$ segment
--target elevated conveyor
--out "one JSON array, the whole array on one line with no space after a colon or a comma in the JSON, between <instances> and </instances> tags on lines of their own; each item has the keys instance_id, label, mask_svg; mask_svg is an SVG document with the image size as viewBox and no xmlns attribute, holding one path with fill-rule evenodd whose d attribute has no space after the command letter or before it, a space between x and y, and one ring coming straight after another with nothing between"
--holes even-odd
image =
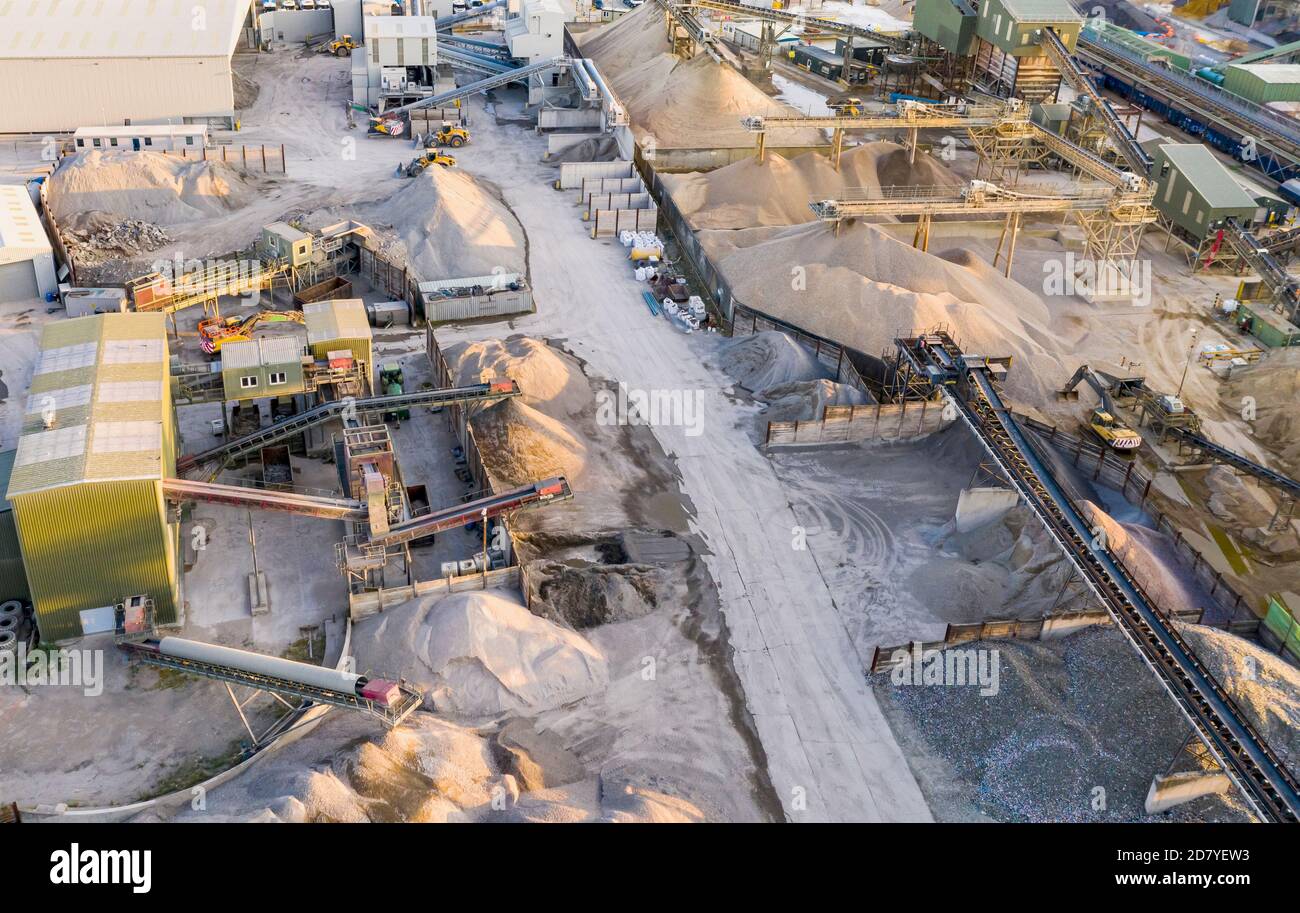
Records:
<instances>
[{"instance_id":1,"label":"elevated conveyor","mask_svg":"<svg viewBox=\"0 0 1300 913\"><path fill-rule=\"evenodd\" d=\"M370 536L369 542L373 545L391 546L398 545L451 529L461 528L472 522L493 517L522 508L572 499L572 491L564 476L530 484L459 505L430 512L393 525L384 533Z\"/></svg>"},{"instance_id":2,"label":"elevated conveyor","mask_svg":"<svg viewBox=\"0 0 1300 913\"><path fill-rule=\"evenodd\" d=\"M1094 109L1100 116L1105 130L1112 143L1136 174L1146 176L1152 165L1152 161L1122 121L1079 67L1056 33L1052 29L1044 27L1040 30L1038 43L1076 93L1088 97Z\"/></svg>"},{"instance_id":3,"label":"elevated conveyor","mask_svg":"<svg viewBox=\"0 0 1300 913\"><path fill-rule=\"evenodd\" d=\"M1300 497L1300 482L1259 464L1237 453L1211 441L1190 429L1174 428L1168 432L1172 437L1189 446L1197 448L1214 461L1225 464L1239 471L1252 476L1293 498Z\"/></svg>"},{"instance_id":4,"label":"elevated conveyor","mask_svg":"<svg viewBox=\"0 0 1300 913\"><path fill-rule=\"evenodd\" d=\"M901 357L909 368L941 392L976 435L992 459L1038 517L1078 573L1190 721L1198 735L1253 808L1265 821L1300 822L1300 785L1173 626L1104 544L1095 544L1092 531L1021 430L1000 398L991 361L964 354L946 333L939 332L896 341Z\"/></svg>"},{"instance_id":5,"label":"elevated conveyor","mask_svg":"<svg viewBox=\"0 0 1300 913\"><path fill-rule=\"evenodd\" d=\"M162 480L163 495L167 500L176 503L191 501L224 504L262 510L273 510L326 519L364 521L368 518L367 506L361 502L349 499L315 496L294 492L172 478Z\"/></svg>"},{"instance_id":6,"label":"elevated conveyor","mask_svg":"<svg viewBox=\"0 0 1300 913\"><path fill-rule=\"evenodd\" d=\"M543 73L553 69L568 68L575 62L569 57L557 57L521 67L501 70L502 64L496 61L480 62L480 69L491 69L495 67L497 71L481 80L448 91L435 94L406 105L391 109L386 116L427 107L437 107L487 90L504 86L514 82L526 81L531 75ZM452 53L454 49L447 48L445 52L449 59L459 59Z\"/></svg>"},{"instance_id":7,"label":"elevated conveyor","mask_svg":"<svg viewBox=\"0 0 1300 913\"><path fill-rule=\"evenodd\" d=\"M266 445L304 431L338 416L348 408L358 412L389 412L404 408L423 406L469 405L476 403L490 403L519 395L519 388L512 380L458 387L408 392L386 396L330 401L247 435L194 455L184 457L178 463L178 470L221 459L231 459L252 454Z\"/></svg>"}]
</instances>

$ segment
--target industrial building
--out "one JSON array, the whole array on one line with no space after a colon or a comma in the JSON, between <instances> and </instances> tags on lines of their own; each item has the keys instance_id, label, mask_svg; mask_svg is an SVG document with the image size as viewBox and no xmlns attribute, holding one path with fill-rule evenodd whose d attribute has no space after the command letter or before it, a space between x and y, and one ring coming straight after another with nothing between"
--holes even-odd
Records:
<instances>
[{"instance_id":1,"label":"industrial building","mask_svg":"<svg viewBox=\"0 0 1300 913\"><path fill-rule=\"evenodd\" d=\"M0 8L0 28L6 36L0 47L0 85L5 86L5 104L0 107L0 132L74 131L79 126L151 123L210 123L227 126L235 120L231 60L249 16L250 0L214 0L193 8L188 4L159 4L145 0L123 0L119 3L86 5L58 16L39 4L7 4Z\"/></svg>"},{"instance_id":2,"label":"industrial building","mask_svg":"<svg viewBox=\"0 0 1300 913\"><path fill-rule=\"evenodd\" d=\"M20 185L0 185L0 301L19 301L42 298L57 294L58 285L52 245L26 186Z\"/></svg>"},{"instance_id":3,"label":"industrial building","mask_svg":"<svg viewBox=\"0 0 1300 913\"><path fill-rule=\"evenodd\" d=\"M112 628L112 606L125 597L145 593L154 600L160 624L177 620L179 527L165 505L161 480L175 474L176 430L169 381L169 358L164 315L130 313L92 316L51 323L44 328L20 437L6 489L42 641L51 642Z\"/></svg>"},{"instance_id":4,"label":"industrial building","mask_svg":"<svg viewBox=\"0 0 1300 913\"><path fill-rule=\"evenodd\" d=\"M1155 204L1164 225L1196 247L1222 228L1226 219L1232 216L1245 225L1253 221L1257 208L1256 201L1242 188L1228 169L1204 145L1167 143L1154 146L1152 176L1156 184Z\"/></svg>"},{"instance_id":5,"label":"industrial building","mask_svg":"<svg viewBox=\"0 0 1300 913\"><path fill-rule=\"evenodd\" d=\"M12 505L5 496L13 468L16 450L0 451L0 601L12 599L31 599L24 569Z\"/></svg>"},{"instance_id":6,"label":"industrial building","mask_svg":"<svg viewBox=\"0 0 1300 913\"><path fill-rule=\"evenodd\" d=\"M128 149L135 151L164 151L179 152L187 150L197 154L209 144L208 125L137 124L130 126L110 126L78 127L74 133L73 143L76 151Z\"/></svg>"},{"instance_id":7,"label":"industrial building","mask_svg":"<svg viewBox=\"0 0 1300 913\"><path fill-rule=\"evenodd\" d=\"M259 336L247 341L232 342L223 345L221 352L222 382L225 400L229 402L301 394L306 388L303 359L304 349L302 338L299 334L276 336Z\"/></svg>"},{"instance_id":8,"label":"industrial building","mask_svg":"<svg viewBox=\"0 0 1300 913\"><path fill-rule=\"evenodd\" d=\"M333 361L340 352L348 352L359 367L362 377L369 378L374 363L372 333L362 299L339 299L306 304L303 309L308 347L313 358L318 361Z\"/></svg>"},{"instance_id":9,"label":"industrial building","mask_svg":"<svg viewBox=\"0 0 1300 913\"><path fill-rule=\"evenodd\" d=\"M1300 101L1300 64L1261 63L1252 64L1228 65L1224 71L1223 88L1253 103L1262 105L1272 102L1291 102Z\"/></svg>"},{"instance_id":10,"label":"industrial building","mask_svg":"<svg viewBox=\"0 0 1300 913\"><path fill-rule=\"evenodd\" d=\"M377 105L385 98L431 93L435 82L438 48L436 16L365 16L363 22L364 41L362 46L353 51L352 62L353 101L361 104Z\"/></svg>"},{"instance_id":11,"label":"industrial building","mask_svg":"<svg viewBox=\"0 0 1300 913\"><path fill-rule=\"evenodd\" d=\"M504 33L512 57L527 63L534 63L563 55L565 29L564 14L557 0L510 0Z\"/></svg>"}]
</instances>

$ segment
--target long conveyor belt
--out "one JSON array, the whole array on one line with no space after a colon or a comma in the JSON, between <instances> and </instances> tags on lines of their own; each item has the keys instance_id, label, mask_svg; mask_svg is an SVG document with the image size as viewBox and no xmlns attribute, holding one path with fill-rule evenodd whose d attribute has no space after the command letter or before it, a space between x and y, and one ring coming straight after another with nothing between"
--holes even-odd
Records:
<instances>
[{"instance_id":1,"label":"long conveyor belt","mask_svg":"<svg viewBox=\"0 0 1300 913\"><path fill-rule=\"evenodd\" d=\"M1250 460L1187 429L1174 427L1168 430L1171 435L1201 450L1214 459L1261 480L1294 497L1300 496L1300 482Z\"/></svg>"},{"instance_id":2,"label":"long conveyor belt","mask_svg":"<svg viewBox=\"0 0 1300 913\"><path fill-rule=\"evenodd\" d=\"M365 521L368 516L367 506L362 502L345 498L313 496L296 492L172 478L162 480L162 491L167 500L174 502L196 501L286 512L326 519Z\"/></svg>"},{"instance_id":3,"label":"long conveyor belt","mask_svg":"<svg viewBox=\"0 0 1300 913\"><path fill-rule=\"evenodd\" d=\"M1102 118L1105 129L1112 143L1135 173L1146 176L1153 162L1128 129L1093 85L1088 76L1081 71L1055 31L1044 26L1040 33L1040 44L1066 80L1075 91L1089 98L1094 108Z\"/></svg>"},{"instance_id":4,"label":"long conveyor belt","mask_svg":"<svg viewBox=\"0 0 1300 913\"><path fill-rule=\"evenodd\" d=\"M450 529L458 528L480 519L494 517L506 512L533 505L572 498L572 490L563 476L540 482L534 483L459 505L430 512L393 525L384 533L372 534L369 543L386 546L397 545Z\"/></svg>"},{"instance_id":5,"label":"long conveyor belt","mask_svg":"<svg viewBox=\"0 0 1300 913\"><path fill-rule=\"evenodd\" d=\"M417 391L385 396L329 401L264 428L194 455L184 457L178 464L178 470L220 459L231 459L253 453L266 445L301 432L331 419L350 408L358 412L385 412L418 406L467 405L473 403L488 403L518 395L519 389L513 381L470 385L459 387Z\"/></svg>"},{"instance_id":6,"label":"long conveyor belt","mask_svg":"<svg viewBox=\"0 0 1300 913\"><path fill-rule=\"evenodd\" d=\"M938 333L898 342L913 368L936 383L1062 549L1068 559L1195 728L1199 736L1260 817L1271 821L1300 822L1300 785L1177 631L1161 616L1154 603L1103 544L1095 547L1091 530L1015 422L998 393L985 361L967 358L946 334Z\"/></svg>"}]
</instances>

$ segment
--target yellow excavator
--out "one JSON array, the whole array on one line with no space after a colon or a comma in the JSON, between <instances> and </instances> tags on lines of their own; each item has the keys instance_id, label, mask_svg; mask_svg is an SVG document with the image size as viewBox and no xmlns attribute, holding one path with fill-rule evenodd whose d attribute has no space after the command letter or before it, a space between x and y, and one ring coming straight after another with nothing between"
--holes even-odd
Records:
<instances>
[{"instance_id":1,"label":"yellow excavator","mask_svg":"<svg viewBox=\"0 0 1300 913\"><path fill-rule=\"evenodd\" d=\"M1110 449L1122 453L1132 453L1140 448L1142 441L1140 434L1125 425L1117 418L1109 387L1088 364L1084 364L1075 373L1063 389L1058 392L1058 397L1065 399L1078 399L1077 385L1085 379L1098 395L1102 403L1101 407L1093 410L1088 419L1088 429Z\"/></svg>"},{"instance_id":2,"label":"yellow excavator","mask_svg":"<svg viewBox=\"0 0 1300 913\"><path fill-rule=\"evenodd\" d=\"M438 131L430 134L426 144L428 148L447 146L458 148L467 144L470 140L470 132L463 127L444 122Z\"/></svg>"},{"instance_id":3,"label":"yellow excavator","mask_svg":"<svg viewBox=\"0 0 1300 913\"><path fill-rule=\"evenodd\" d=\"M201 320L198 325L202 350L208 354L218 354L225 343L251 340L254 329L261 323L288 322L301 324L305 321L301 311L262 311L245 317L234 316L223 319L214 317Z\"/></svg>"}]
</instances>

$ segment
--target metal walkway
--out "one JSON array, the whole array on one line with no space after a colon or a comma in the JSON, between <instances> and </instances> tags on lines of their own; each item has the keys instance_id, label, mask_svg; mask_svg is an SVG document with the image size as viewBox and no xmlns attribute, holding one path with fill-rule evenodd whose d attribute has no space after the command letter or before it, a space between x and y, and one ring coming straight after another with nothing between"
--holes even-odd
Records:
<instances>
[{"instance_id":1,"label":"metal walkway","mask_svg":"<svg viewBox=\"0 0 1300 913\"><path fill-rule=\"evenodd\" d=\"M513 74L521 68L510 62L505 61L499 58L457 47L452 47L441 38L438 43L438 51L439 57L470 69L474 69L492 76Z\"/></svg>"},{"instance_id":2,"label":"metal walkway","mask_svg":"<svg viewBox=\"0 0 1300 913\"><path fill-rule=\"evenodd\" d=\"M506 7L506 0L494 0L492 2L454 14L436 19L435 26L438 31L447 30L462 22L479 18L496 9Z\"/></svg>"},{"instance_id":3,"label":"metal walkway","mask_svg":"<svg viewBox=\"0 0 1300 913\"><path fill-rule=\"evenodd\" d=\"M1088 76L1083 73L1056 33L1045 27L1040 30L1039 43L1065 79L1076 92L1089 98L1093 107L1101 116L1106 131L1112 143L1135 173L1145 176L1152 166L1152 161L1128 129L1097 90Z\"/></svg>"},{"instance_id":4,"label":"metal walkway","mask_svg":"<svg viewBox=\"0 0 1300 913\"><path fill-rule=\"evenodd\" d=\"M300 432L331 419L349 408L358 412L384 412L419 406L469 405L475 403L489 403L519 395L519 387L512 381L504 381L367 398L334 400L320 405L265 428L194 455L184 457L178 463L178 471L215 460L235 458L253 453L268 444Z\"/></svg>"},{"instance_id":5,"label":"metal walkway","mask_svg":"<svg viewBox=\"0 0 1300 913\"><path fill-rule=\"evenodd\" d=\"M165 498L173 502L196 501L286 512L326 519L366 521L368 517L367 506L361 502L344 498L322 497L293 492L172 478L162 480L162 490Z\"/></svg>"},{"instance_id":6,"label":"metal walkway","mask_svg":"<svg viewBox=\"0 0 1300 913\"><path fill-rule=\"evenodd\" d=\"M557 57L529 65L512 69L460 87L430 96L415 102L393 109L385 114L400 113L427 107L444 105L452 101L518 81L525 80L530 76L552 69L573 66L573 59L566 57ZM446 49L448 58L453 58L452 49Z\"/></svg>"},{"instance_id":7,"label":"metal walkway","mask_svg":"<svg viewBox=\"0 0 1300 913\"><path fill-rule=\"evenodd\" d=\"M572 498L572 491L564 476L534 483L452 507L430 512L393 525L384 533L370 536L369 542L374 545L390 546L405 543L447 530L463 527L474 521L494 517L512 510L544 503L551 503Z\"/></svg>"},{"instance_id":8,"label":"metal walkway","mask_svg":"<svg viewBox=\"0 0 1300 913\"><path fill-rule=\"evenodd\" d=\"M889 33L836 20L794 13L727 0L678 0L678 5L685 7L695 7L729 13L735 18L744 18L764 20L795 26L816 28L822 32L846 38L862 38L886 44L894 51L905 53L911 48L911 32Z\"/></svg>"},{"instance_id":9,"label":"metal walkway","mask_svg":"<svg viewBox=\"0 0 1300 913\"><path fill-rule=\"evenodd\" d=\"M1094 547L1091 530L1003 404L986 359L965 355L945 332L895 341L910 368L942 392L1050 533L1079 574L1190 721L1198 735L1259 816L1268 821L1300 822L1300 785L1237 707L1232 699L1149 598L1105 547Z\"/></svg>"}]
</instances>

